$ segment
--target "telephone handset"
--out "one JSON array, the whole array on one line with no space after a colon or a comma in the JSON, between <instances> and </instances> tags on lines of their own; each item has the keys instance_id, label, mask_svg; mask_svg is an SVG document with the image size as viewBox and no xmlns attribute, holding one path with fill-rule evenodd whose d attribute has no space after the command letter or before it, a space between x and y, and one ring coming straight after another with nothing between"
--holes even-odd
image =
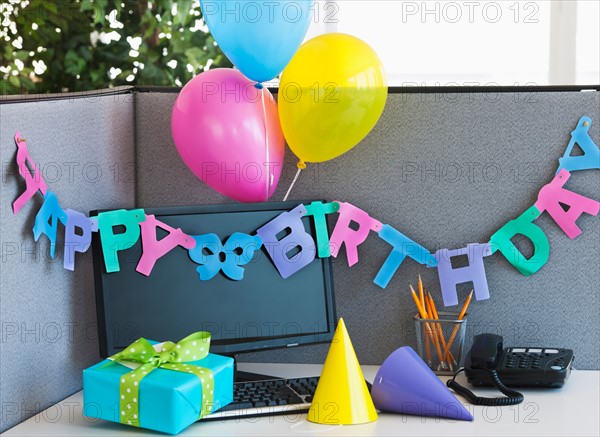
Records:
<instances>
[{"instance_id":1,"label":"telephone handset","mask_svg":"<svg viewBox=\"0 0 600 437\"><path fill-rule=\"evenodd\" d=\"M482 334L474 337L472 348L466 357L464 369L460 370L446 383L449 387L466 398L472 403L478 405L496 406L515 405L523 401L523 395L518 392L507 387L562 387L569 375L574 357L573 350L553 348L503 348L503 340L501 336L493 334ZM507 397L501 398L488 398L478 397L455 380L457 374L464 370L470 384L480 386L494 386Z\"/></svg>"},{"instance_id":2,"label":"telephone handset","mask_svg":"<svg viewBox=\"0 0 600 437\"><path fill-rule=\"evenodd\" d=\"M498 357L502 351L503 343L503 339L501 336L493 334L483 334L475 337L473 343L470 353L469 359L470 363L469 368L485 369L492 369L496 367Z\"/></svg>"}]
</instances>

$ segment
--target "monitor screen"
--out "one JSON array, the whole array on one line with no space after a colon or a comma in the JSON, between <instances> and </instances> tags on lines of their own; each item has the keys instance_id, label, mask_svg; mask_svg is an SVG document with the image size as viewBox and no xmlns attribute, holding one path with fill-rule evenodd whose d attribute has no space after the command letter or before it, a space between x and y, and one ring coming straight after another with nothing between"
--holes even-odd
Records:
<instances>
[{"instance_id":1,"label":"monitor screen","mask_svg":"<svg viewBox=\"0 0 600 437\"><path fill-rule=\"evenodd\" d=\"M149 277L135 271L142 252L141 237L132 248L119 252L120 272L106 273L99 235L94 233L92 245L93 251L100 347L102 356L115 354L140 337L158 341L168 340L177 341L195 331L208 331L212 334L211 352L229 354L331 341L336 323L330 258L316 259L307 266L286 279L282 278L264 247L254 253L252 260L246 265L243 279L238 281L229 279L221 272L208 281L201 280L187 249L177 247L158 259ZM187 235L217 234L223 242L236 231L253 235L256 230L276 217L304 202L281 202L144 209L146 213L174 228L181 228ZM315 227L311 217L302 217L305 228L315 241ZM159 241L166 232L158 228L157 237Z\"/></svg>"}]
</instances>

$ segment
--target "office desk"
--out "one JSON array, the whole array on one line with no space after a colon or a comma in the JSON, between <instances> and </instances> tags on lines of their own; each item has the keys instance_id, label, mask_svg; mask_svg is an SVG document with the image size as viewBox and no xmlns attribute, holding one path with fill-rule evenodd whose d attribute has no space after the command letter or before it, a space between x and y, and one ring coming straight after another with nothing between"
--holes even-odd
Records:
<instances>
[{"instance_id":1,"label":"office desk","mask_svg":"<svg viewBox=\"0 0 600 437\"><path fill-rule=\"evenodd\" d=\"M223 421L199 422L182 432L181 436L209 436L230 435L275 436L286 435L307 436L324 435L328 436L349 435L389 435L498 436L502 435L519 436L556 436L561 435L600 436L600 371L573 371L564 388L556 390L550 389L522 390L526 399L521 405L506 407L484 407L466 406L475 418L474 422L464 422L438 418L410 416L391 414L380 414L378 421L369 424L348 426L314 424L306 421L306 414L253 418ZM5 436L119 436L164 435L113 423L86 419L82 415L82 392L78 392L17 426L5 432ZM313 376L320 374L321 365L259 364L240 364L241 370L287 377ZM366 380L372 381L379 366L362 366ZM476 389L478 395L498 396L495 390Z\"/></svg>"}]
</instances>

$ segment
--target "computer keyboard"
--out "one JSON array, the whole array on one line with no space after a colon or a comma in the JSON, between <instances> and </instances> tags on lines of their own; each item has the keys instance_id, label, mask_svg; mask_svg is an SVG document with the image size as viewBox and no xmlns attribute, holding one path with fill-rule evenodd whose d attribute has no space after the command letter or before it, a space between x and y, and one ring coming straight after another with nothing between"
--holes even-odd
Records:
<instances>
[{"instance_id":1,"label":"computer keyboard","mask_svg":"<svg viewBox=\"0 0 600 437\"><path fill-rule=\"evenodd\" d=\"M261 381L241 382L234 384L234 395L233 402L207 416L202 420L219 419L226 419L257 416L304 412L308 411L320 377L304 377L291 379L273 379Z\"/></svg>"},{"instance_id":2,"label":"computer keyboard","mask_svg":"<svg viewBox=\"0 0 600 437\"><path fill-rule=\"evenodd\" d=\"M217 420L236 419L247 417L266 416L307 412L310 407L320 377L302 377L290 379L269 379L260 381L240 382L234 384L234 397L233 402L207 416L202 420ZM371 391L371 384L366 380L367 388Z\"/></svg>"}]
</instances>

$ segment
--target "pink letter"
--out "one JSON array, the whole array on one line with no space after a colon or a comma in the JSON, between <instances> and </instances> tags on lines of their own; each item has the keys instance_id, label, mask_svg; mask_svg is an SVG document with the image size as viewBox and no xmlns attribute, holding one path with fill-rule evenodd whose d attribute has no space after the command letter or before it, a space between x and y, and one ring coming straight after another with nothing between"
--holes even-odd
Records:
<instances>
[{"instance_id":1,"label":"pink letter","mask_svg":"<svg viewBox=\"0 0 600 437\"><path fill-rule=\"evenodd\" d=\"M567 170L561 169L550 183L542 187L538 195L538 200L534 206L541 212L547 211L548 213L569 238L574 239L582 233L581 229L577 226L576 221L584 212L596 216L600 210L600 203L596 201L567 190L562 187L567 182L571 175ZM562 208L561 203L569 207L566 211Z\"/></svg>"},{"instance_id":2,"label":"pink letter","mask_svg":"<svg viewBox=\"0 0 600 437\"><path fill-rule=\"evenodd\" d=\"M157 220L154 215L146 215L146 220L140 223L142 239L142 255L136 268L136 271L149 277L156 261L176 247L181 246L187 249L191 249L195 247L196 243L195 239L187 235L180 229L175 229ZM157 241L156 231L157 226L158 227L170 233L163 238Z\"/></svg>"},{"instance_id":3,"label":"pink letter","mask_svg":"<svg viewBox=\"0 0 600 437\"><path fill-rule=\"evenodd\" d=\"M45 196L47 189L46 184L44 180L30 156L26 144L25 139L21 137L21 133L17 131L14 138L18 149L16 159L20 175L25 179L26 185L26 189L19 198L14 201L13 206L13 210L14 214L18 213L20 210L36 193L39 189ZM27 165L29 162L29 168Z\"/></svg>"},{"instance_id":4,"label":"pink letter","mask_svg":"<svg viewBox=\"0 0 600 437\"><path fill-rule=\"evenodd\" d=\"M367 213L351 204L344 202L338 202L340 206L339 211L340 215L338 219L330 239L331 255L336 258L342 245L345 242L348 262L350 267L358 262L358 254L357 247L365 241L369 234L369 231L379 232L382 228L382 223L370 217ZM358 225L358 229L349 228L352 221Z\"/></svg>"}]
</instances>

